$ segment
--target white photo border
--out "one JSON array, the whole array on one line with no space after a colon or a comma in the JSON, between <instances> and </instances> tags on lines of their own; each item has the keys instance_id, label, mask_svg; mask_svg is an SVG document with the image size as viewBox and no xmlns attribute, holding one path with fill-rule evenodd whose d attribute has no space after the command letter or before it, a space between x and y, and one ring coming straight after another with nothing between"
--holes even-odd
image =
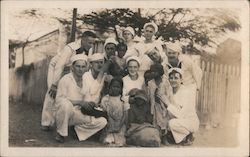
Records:
<instances>
[{"instance_id":1,"label":"white photo border","mask_svg":"<svg viewBox=\"0 0 250 157\"><path fill-rule=\"evenodd\" d=\"M100 0L96 1L2 1L1 4L1 139L1 156L117 156L193 156L249 156L249 143L249 5L247 1L194 1L196 0L188 1L152 1L154 0L146 1L103 1ZM241 108L240 125L238 129L239 141L238 147L230 148L200 148L202 147L194 148L158 148L41 148L19 147L9 147L8 139L9 135L8 129L9 127L9 110L8 106L9 90L8 59L8 32L11 31L8 27L8 11L17 8L75 8L73 7L82 8L139 8L215 8L241 8L241 20L242 26L241 37L242 41L241 81Z\"/></svg>"}]
</instances>

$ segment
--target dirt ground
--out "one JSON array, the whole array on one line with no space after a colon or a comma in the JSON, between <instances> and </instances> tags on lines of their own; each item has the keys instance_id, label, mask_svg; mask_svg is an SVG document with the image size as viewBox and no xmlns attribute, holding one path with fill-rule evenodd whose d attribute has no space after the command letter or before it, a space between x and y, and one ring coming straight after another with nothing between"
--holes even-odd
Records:
<instances>
[{"instance_id":1,"label":"dirt ground","mask_svg":"<svg viewBox=\"0 0 250 157\"><path fill-rule=\"evenodd\" d=\"M44 132L40 128L41 113L42 109L42 105L34 105L21 103L11 102L9 104L9 146L12 147L106 147L97 141L95 137L91 137L89 140L80 142L77 139L74 135L72 131L70 131L70 136L67 137L65 143L62 144L54 141L55 131ZM173 147L233 147L237 146L237 127L227 126L207 129L201 126L199 130L195 135L195 140L192 146L170 146Z\"/></svg>"}]
</instances>

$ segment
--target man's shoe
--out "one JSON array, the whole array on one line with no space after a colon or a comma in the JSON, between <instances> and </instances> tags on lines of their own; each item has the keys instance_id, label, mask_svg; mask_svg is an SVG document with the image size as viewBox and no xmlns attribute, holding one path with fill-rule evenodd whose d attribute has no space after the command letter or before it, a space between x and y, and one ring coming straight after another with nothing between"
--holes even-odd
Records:
<instances>
[{"instance_id":1,"label":"man's shoe","mask_svg":"<svg viewBox=\"0 0 250 157\"><path fill-rule=\"evenodd\" d=\"M41 126L41 130L46 131L50 131L50 126Z\"/></svg>"},{"instance_id":2,"label":"man's shoe","mask_svg":"<svg viewBox=\"0 0 250 157\"><path fill-rule=\"evenodd\" d=\"M62 143L64 143L64 136L61 136L58 132L55 138L56 141Z\"/></svg>"},{"instance_id":3,"label":"man's shoe","mask_svg":"<svg viewBox=\"0 0 250 157\"><path fill-rule=\"evenodd\" d=\"M184 146L188 146L193 144L194 138L192 133L191 133L187 136L186 137L180 144Z\"/></svg>"},{"instance_id":4,"label":"man's shoe","mask_svg":"<svg viewBox=\"0 0 250 157\"><path fill-rule=\"evenodd\" d=\"M190 133L187 137L188 140L192 142L195 140L195 136L194 138L193 133Z\"/></svg>"},{"instance_id":5,"label":"man's shoe","mask_svg":"<svg viewBox=\"0 0 250 157\"><path fill-rule=\"evenodd\" d=\"M186 141L184 141L180 143L182 146L189 146L193 144L193 142L188 140Z\"/></svg>"}]
</instances>

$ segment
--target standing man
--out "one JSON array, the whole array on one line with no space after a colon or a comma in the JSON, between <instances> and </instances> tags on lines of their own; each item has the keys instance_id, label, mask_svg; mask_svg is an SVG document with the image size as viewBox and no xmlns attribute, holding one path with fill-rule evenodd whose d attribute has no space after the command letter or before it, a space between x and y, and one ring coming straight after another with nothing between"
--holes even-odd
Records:
<instances>
[{"instance_id":1,"label":"standing man","mask_svg":"<svg viewBox=\"0 0 250 157\"><path fill-rule=\"evenodd\" d=\"M42 127L42 130L47 131L49 130L51 126L53 126L55 121L54 116L55 107L54 106L54 100L56 96L58 82L64 73L68 73L69 71L65 72L64 70L66 65L67 66L70 62L70 58L75 55L78 54L82 54L89 55L89 51L93 46L95 41L96 35L96 34L90 31L85 31L82 35L81 40L79 41L74 42L70 43L64 47L64 49L54 57L51 60L49 65L47 81L48 86L48 90L45 96L45 98L43 106L41 123Z\"/></svg>"}]
</instances>

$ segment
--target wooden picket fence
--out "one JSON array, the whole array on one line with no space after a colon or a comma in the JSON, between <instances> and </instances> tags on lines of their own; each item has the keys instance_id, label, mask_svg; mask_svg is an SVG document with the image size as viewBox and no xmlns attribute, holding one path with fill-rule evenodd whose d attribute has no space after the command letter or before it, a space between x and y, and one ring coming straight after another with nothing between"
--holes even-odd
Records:
<instances>
[{"instance_id":1,"label":"wooden picket fence","mask_svg":"<svg viewBox=\"0 0 250 157\"><path fill-rule=\"evenodd\" d=\"M240 76L240 67L238 66L226 65L209 61L201 61L201 66L203 73L201 88L198 93L197 102L197 109L200 114L204 118L200 118L202 123L209 123L215 114L220 117L220 118L227 114L234 114L240 112L240 87L241 83ZM204 117L208 117L205 120Z\"/></svg>"},{"instance_id":2,"label":"wooden picket fence","mask_svg":"<svg viewBox=\"0 0 250 157\"><path fill-rule=\"evenodd\" d=\"M14 100L15 101L24 103L41 105L43 103L44 99L47 89L47 74L50 57L48 57L48 58L32 64L17 68L13 68L9 69L9 96L10 100Z\"/></svg>"}]
</instances>

